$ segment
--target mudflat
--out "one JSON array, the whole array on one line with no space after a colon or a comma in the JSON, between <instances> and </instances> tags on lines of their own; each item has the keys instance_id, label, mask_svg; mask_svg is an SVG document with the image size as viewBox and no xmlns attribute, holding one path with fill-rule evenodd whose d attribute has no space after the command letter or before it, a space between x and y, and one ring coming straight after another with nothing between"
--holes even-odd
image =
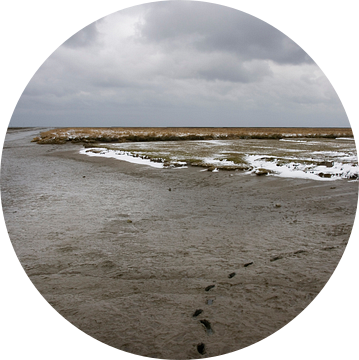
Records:
<instances>
[{"instance_id":1,"label":"mudflat","mask_svg":"<svg viewBox=\"0 0 359 360\"><path fill-rule=\"evenodd\" d=\"M320 181L247 175L240 171L202 172L196 167L161 169L116 160L79 155L81 144L39 145L31 141L38 131L33 129L8 131L4 146L1 173L1 192L4 215L10 238L21 263L34 285L51 305L70 322L91 336L118 349L149 357L173 359L198 358L220 355L246 347L268 336L285 325L303 310L321 290L335 269L344 251L353 225L358 195L358 181Z\"/></svg>"}]
</instances>

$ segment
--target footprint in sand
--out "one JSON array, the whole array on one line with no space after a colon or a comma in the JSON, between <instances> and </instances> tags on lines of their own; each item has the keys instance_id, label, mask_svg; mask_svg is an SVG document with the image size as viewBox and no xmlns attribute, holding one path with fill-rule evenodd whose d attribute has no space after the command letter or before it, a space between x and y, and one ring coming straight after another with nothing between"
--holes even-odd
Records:
<instances>
[{"instance_id":1,"label":"footprint in sand","mask_svg":"<svg viewBox=\"0 0 359 360\"><path fill-rule=\"evenodd\" d=\"M202 323L205 327L207 334L212 334L213 332L213 330L209 321L205 319L201 320L200 319L200 323Z\"/></svg>"},{"instance_id":2,"label":"footprint in sand","mask_svg":"<svg viewBox=\"0 0 359 360\"><path fill-rule=\"evenodd\" d=\"M329 251L327 250L332 250L336 248L335 246L328 246L323 248L320 250Z\"/></svg>"},{"instance_id":3,"label":"footprint in sand","mask_svg":"<svg viewBox=\"0 0 359 360\"><path fill-rule=\"evenodd\" d=\"M193 315L191 316L196 317L202 313L204 311L201 309L197 309L193 314Z\"/></svg>"},{"instance_id":4,"label":"footprint in sand","mask_svg":"<svg viewBox=\"0 0 359 360\"><path fill-rule=\"evenodd\" d=\"M297 254L306 253L308 252L305 250L300 250L302 249L296 251L292 254L296 254L295 255Z\"/></svg>"},{"instance_id":5,"label":"footprint in sand","mask_svg":"<svg viewBox=\"0 0 359 360\"><path fill-rule=\"evenodd\" d=\"M271 258L270 259L271 262L284 258L283 257L282 255L276 255L278 256L274 256Z\"/></svg>"},{"instance_id":6,"label":"footprint in sand","mask_svg":"<svg viewBox=\"0 0 359 360\"><path fill-rule=\"evenodd\" d=\"M201 343L197 345L197 350L201 355L205 354L205 344Z\"/></svg>"}]
</instances>

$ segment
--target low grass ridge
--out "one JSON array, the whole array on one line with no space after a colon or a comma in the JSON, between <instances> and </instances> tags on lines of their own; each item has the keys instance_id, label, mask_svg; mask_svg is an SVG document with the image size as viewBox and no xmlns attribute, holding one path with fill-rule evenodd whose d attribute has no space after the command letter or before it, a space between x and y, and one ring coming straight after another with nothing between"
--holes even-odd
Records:
<instances>
[{"instance_id":1,"label":"low grass ridge","mask_svg":"<svg viewBox=\"0 0 359 360\"><path fill-rule=\"evenodd\" d=\"M255 128L225 128L221 127L213 128L171 127L152 128L154 127L108 128L90 128L83 127L79 128L58 128L43 132L31 141L41 144L64 144L68 142L88 144L103 143L139 142L160 141L206 140L260 139L304 138L323 138L354 137L351 128Z\"/></svg>"}]
</instances>

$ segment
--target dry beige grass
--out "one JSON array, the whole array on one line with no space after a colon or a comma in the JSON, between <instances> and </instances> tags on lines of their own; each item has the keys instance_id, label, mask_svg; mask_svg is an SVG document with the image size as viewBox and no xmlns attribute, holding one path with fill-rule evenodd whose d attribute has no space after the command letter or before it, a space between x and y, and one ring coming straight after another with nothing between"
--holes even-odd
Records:
<instances>
[{"instance_id":1,"label":"dry beige grass","mask_svg":"<svg viewBox=\"0 0 359 360\"><path fill-rule=\"evenodd\" d=\"M81 142L85 143L106 142L126 142L149 141L166 141L189 140L233 139L278 139L288 137L325 138L348 137L354 137L351 128L248 128L187 128L156 128L152 127L120 128L84 128L59 128L41 133L39 137L34 138L33 141L39 144L60 144L68 142Z\"/></svg>"}]
</instances>

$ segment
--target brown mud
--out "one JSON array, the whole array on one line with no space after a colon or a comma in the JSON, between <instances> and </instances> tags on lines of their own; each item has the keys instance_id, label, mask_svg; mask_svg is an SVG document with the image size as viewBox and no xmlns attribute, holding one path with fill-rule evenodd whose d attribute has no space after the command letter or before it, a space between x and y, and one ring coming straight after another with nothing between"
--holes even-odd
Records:
<instances>
[{"instance_id":1,"label":"brown mud","mask_svg":"<svg viewBox=\"0 0 359 360\"><path fill-rule=\"evenodd\" d=\"M4 147L1 172L1 193L5 220L12 244L28 276L47 301L65 318L84 332L113 347L136 354L157 358L184 359L216 356L246 347L272 334L297 316L317 295L333 273L344 251L353 225L358 194L358 183L341 180L330 182L245 175L241 172L200 172L198 168L178 169L157 169L142 165L131 164L117 160L92 157L77 154L81 146L77 144L40 146L31 142L33 131L8 132ZM204 310L193 318L197 309Z\"/></svg>"}]
</instances>

